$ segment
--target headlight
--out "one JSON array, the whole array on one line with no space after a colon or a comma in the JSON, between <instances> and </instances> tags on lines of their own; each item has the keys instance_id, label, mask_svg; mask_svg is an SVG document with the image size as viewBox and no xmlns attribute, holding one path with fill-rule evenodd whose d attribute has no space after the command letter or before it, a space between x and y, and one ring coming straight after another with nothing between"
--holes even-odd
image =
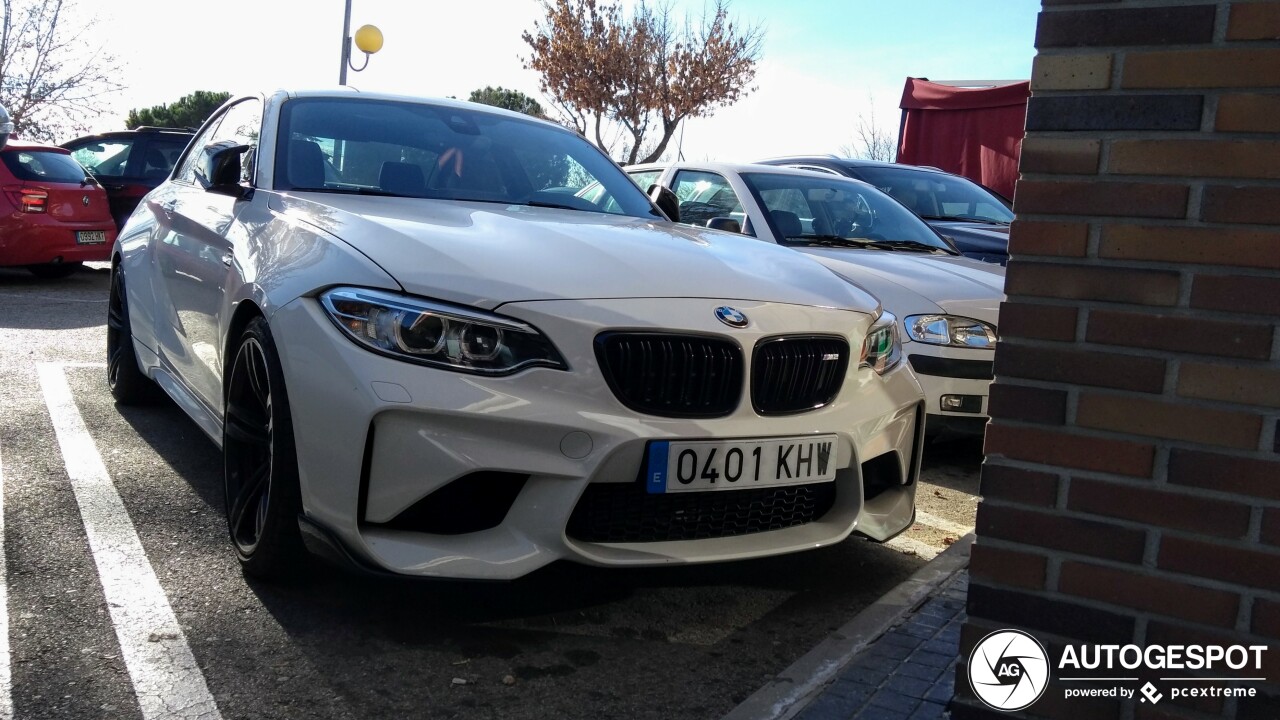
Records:
<instances>
[{"instance_id":1,"label":"headlight","mask_svg":"<svg viewBox=\"0 0 1280 720\"><path fill-rule=\"evenodd\" d=\"M997 341L996 328L986 323L970 318L946 315L913 315L905 318L904 324L908 337L912 340L923 343L956 347L984 349L994 347Z\"/></svg>"},{"instance_id":2,"label":"headlight","mask_svg":"<svg viewBox=\"0 0 1280 720\"><path fill-rule=\"evenodd\" d=\"M901 358L901 346L897 328L897 318L886 310L872 325L864 341L861 353L859 367L869 367L879 374L883 374L897 365Z\"/></svg>"},{"instance_id":3,"label":"headlight","mask_svg":"<svg viewBox=\"0 0 1280 720\"><path fill-rule=\"evenodd\" d=\"M331 319L354 341L376 352L412 362L465 372L494 375L511 373L527 367L540 366L567 369L567 365L552 344L533 327L512 319L392 293L354 288L335 288L320 295L321 302Z\"/></svg>"}]
</instances>

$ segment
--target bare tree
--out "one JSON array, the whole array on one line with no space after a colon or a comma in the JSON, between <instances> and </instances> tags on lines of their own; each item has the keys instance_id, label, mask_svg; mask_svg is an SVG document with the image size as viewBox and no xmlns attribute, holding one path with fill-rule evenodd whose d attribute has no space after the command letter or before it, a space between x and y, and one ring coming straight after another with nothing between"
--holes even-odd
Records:
<instances>
[{"instance_id":1,"label":"bare tree","mask_svg":"<svg viewBox=\"0 0 1280 720\"><path fill-rule=\"evenodd\" d=\"M88 120L103 115L102 98L124 87L115 80L120 70L114 57L93 46L88 39L96 36L89 26L89 19L76 18L70 0L2 0L3 15L0 26L0 101L10 113L19 136L28 139L53 141L68 134L80 134L88 129Z\"/></svg>"},{"instance_id":2,"label":"bare tree","mask_svg":"<svg viewBox=\"0 0 1280 720\"><path fill-rule=\"evenodd\" d=\"M569 124L585 135L590 131L599 147L618 156L623 163L648 162L660 157L684 118L707 116L749 94L761 52L763 31L759 26L741 26L729 17L728 0L717 0L699 20L675 21L669 4L653 6L642 1L626 16L618 5L588 0L543 0L544 19L522 37L532 50L524 65L541 74L541 87Z\"/></svg>"},{"instance_id":3,"label":"bare tree","mask_svg":"<svg viewBox=\"0 0 1280 720\"><path fill-rule=\"evenodd\" d=\"M896 159L897 143L897 134L888 128L878 125L873 108L865 114L860 114L854 130L854 144L840 147L842 155L850 157L887 162L892 162Z\"/></svg>"}]
</instances>

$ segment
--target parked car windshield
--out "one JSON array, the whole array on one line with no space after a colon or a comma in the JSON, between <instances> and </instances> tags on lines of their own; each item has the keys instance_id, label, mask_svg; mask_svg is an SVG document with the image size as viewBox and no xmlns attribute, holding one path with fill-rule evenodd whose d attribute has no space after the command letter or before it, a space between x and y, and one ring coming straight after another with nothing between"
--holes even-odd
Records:
<instances>
[{"instance_id":1,"label":"parked car windshield","mask_svg":"<svg viewBox=\"0 0 1280 720\"><path fill-rule=\"evenodd\" d=\"M571 132L530 120L448 106L386 100L318 98L301 98L283 105L277 154L275 185L276 189L384 195L558 207L654 219L661 216L631 180L595 147ZM583 189L598 182L600 190L582 194Z\"/></svg>"},{"instance_id":2,"label":"parked car windshield","mask_svg":"<svg viewBox=\"0 0 1280 720\"><path fill-rule=\"evenodd\" d=\"M13 175L21 180L27 181L69 183L79 183L85 180L87 174L84 168L66 153L36 150L23 150L11 149L0 153L0 157Z\"/></svg>"},{"instance_id":3,"label":"parked car windshield","mask_svg":"<svg viewBox=\"0 0 1280 720\"><path fill-rule=\"evenodd\" d=\"M904 168L862 166L857 168L857 175L895 198L925 219L970 220L1008 224L1015 217L1002 199L967 178L947 174Z\"/></svg>"},{"instance_id":4,"label":"parked car windshield","mask_svg":"<svg viewBox=\"0 0 1280 720\"><path fill-rule=\"evenodd\" d=\"M919 218L870 185L834 176L764 173L744 173L741 177L757 198L779 237L784 241L803 242L828 239L862 239L876 241L898 241L913 242L950 251L945 242Z\"/></svg>"}]
</instances>

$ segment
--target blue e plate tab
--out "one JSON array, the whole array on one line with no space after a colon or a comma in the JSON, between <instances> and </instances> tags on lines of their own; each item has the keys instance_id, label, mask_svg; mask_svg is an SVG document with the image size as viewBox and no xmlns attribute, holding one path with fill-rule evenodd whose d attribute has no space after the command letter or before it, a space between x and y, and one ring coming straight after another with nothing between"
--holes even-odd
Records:
<instances>
[{"instance_id":1,"label":"blue e plate tab","mask_svg":"<svg viewBox=\"0 0 1280 720\"><path fill-rule=\"evenodd\" d=\"M649 444L648 453L646 487L648 494L662 494L666 493L667 475L667 464L669 441L654 441Z\"/></svg>"}]
</instances>

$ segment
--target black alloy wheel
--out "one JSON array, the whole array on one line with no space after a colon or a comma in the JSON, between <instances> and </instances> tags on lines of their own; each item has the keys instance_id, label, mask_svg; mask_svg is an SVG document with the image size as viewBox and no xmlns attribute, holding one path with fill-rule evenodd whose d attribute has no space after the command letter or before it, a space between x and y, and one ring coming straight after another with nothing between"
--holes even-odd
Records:
<instances>
[{"instance_id":1,"label":"black alloy wheel","mask_svg":"<svg viewBox=\"0 0 1280 720\"><path fill-rule=\"evenodd\" d=\"M147 404L158 400L162 394L158 386L141 372L134 349L122 268L117 264L112 267L108 305L107 330L107 378L110 391L117 402L123 405Z\"/></svg>"},{"instance_id":2,"label":"black alloy wheel","mask_svg":"<svg viewBox=\"0 0 1280 720\"><path fill-rule=\"evenodd\" d=\"M290 576L301 570L305 555L298 528L301 505L291 416L278 356L264 319L255 317L241 335L226 381L223 441L226 507L229 532L244 572L267 580Z\"/></svg>"}]
</instances>

